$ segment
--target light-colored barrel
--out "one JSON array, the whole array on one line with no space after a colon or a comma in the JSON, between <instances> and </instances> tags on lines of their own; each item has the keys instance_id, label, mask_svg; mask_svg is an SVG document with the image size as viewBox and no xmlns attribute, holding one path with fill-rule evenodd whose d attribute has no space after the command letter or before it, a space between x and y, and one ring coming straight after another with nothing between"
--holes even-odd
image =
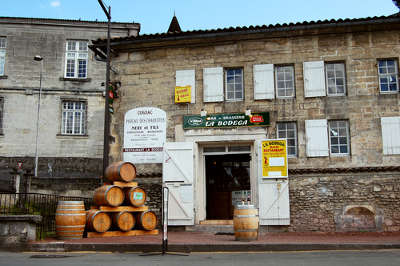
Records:
<instances>
[{"instance_id":1,"label":"light-colored barrel","mask_svg":"<svg viewBox=\"0 0 400 266\"><path fill-rule=\"evenodd\" d=\"M150 211L146 211L144 212L140 212L136 214L137 229L141 229L150 231L155 229L157 225L157 218L154 212Z\"/></svg>"},{"instance_id":2,"label":"light-colored barrel","mask_svg":"<svg viewBox=\"0 0 400 266\"><path fill-rule=\"evenodd\" d=\"M258 239L259 223L258 210L252 205L237 205L234 211L234 219L233 217L234 229L235 239L241 241L250 241Z\"/></svg>"},{"instance_id":3,"label":"light-colored barrel","mask_svg":"<svg viewBox=\"0 0 400 266\"><path fill-rule=\"evenodd\" d=\"M139 207L144 205L146 200L146 193L142 188L135 186L137 187L132 187L126 188L124 189L125 193L125 198L128 204L129 204L135 207Z\"/></svg>"},{"instance_id":4,"label":"light-colored barrel","mask_svg":"<svg viewBox=\"0 0 400 266\"><path fill-rule=\"evenodd\" d=\"M114 226L122 231L130 231L135 225L136 221L132 213L126 211L122 211L122 212L113 213L112 216L113 224Z\"/></svg>"},{"instance_id":5,"label":"light-colored barrel","mask_svg":"<svg viewBox=\"0 0 400 266\"><path fill-rule=\"evenodd\" d=\"M86 220L86 214L84 205L84 201L59 201L57 207L55 216L56 230L56 234L59 239L79 239L83 237L83 233L85 228Z\"/></svg>"},{"instance_id":6,"label":"light-colored barrel","mask_svg":"<svg viewBox=\"0 0 400 266\"><path fill-rule=\"evenodd\" d=\"M110 164L106 169L105 172L105 176L108 180L113 181L131 182L132 180L136 178L136 168L134 164L128 162L118 161L120 162L115 162Z\"/></svg>"},{"instance_id":7,"label":"light-colored barrel","mask_svg":"<svg viewBox=\"0 0 400 266\"><path fill-rule=\"evenodd\" d=\"M87 211L87 219L86 224L88 232L89 231L99 232L101 233L105 232L109 230L111 226L111 219L108 213L95 209L91 209Z\"/></svg>"},{"instance_id":8,"label":"light-colored barrel","mask_svg":"<svg viewBox=\"0 0 400 266\"><path fill-rule=\"evenodd\" d=\"M124 195L123 191L120 187L112 185L103 185L95 190L94 195L94 202L97 206L101 206L103 205L115 207L119 206L123 203L124 199Z\"/></svg>"}]
</instances>

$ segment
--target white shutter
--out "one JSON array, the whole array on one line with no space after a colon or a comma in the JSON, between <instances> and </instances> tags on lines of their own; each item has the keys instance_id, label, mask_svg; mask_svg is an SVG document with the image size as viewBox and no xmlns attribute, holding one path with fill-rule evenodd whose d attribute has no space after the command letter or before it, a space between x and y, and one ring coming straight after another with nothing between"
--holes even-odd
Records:
<instances>
[{"instance_id":1,"label":"white shutter","mask_svg":"<svg viewBox=\"0 0 400 266\"><path fill-rule=\"evenodd\" d=\"M274 88L274 65L272 64L263 64L259 65L254 65L253 67L254 85L254 100L269 99L274 99L275 95L274 94L275 89Z\"/></svg>"},{"instance_id":2,"label":"white shutter","mask_svg":"<svg viewBox=\"0 0 400 266\"><path fill-rule=\"evenodd\" d=\"M387 155L394 154L400 154L400 117L381 117L382 136L383 150L383 154Z\"/></svg>"},{"instance_id":3,"label":"white shutter","mask_svg":"<svg viewBox=\"0 0 400 266\"><path fill-rule=\"evenodd\" d=\"M313 97L326 96L325 80L324 61L314 61L312 62L303 62L304 88L304 97Z\"/></svg>"},{"instance_id":4,"label":"white shutter","mask_svg":"<svg viewBox=\"0 0 400 266\"><path fill-rule=\"evenodd\" d=\"M169 190L168 203L168 225L194 225L194 199L193 178L194 172L193 143L189 142L166 142L164 148L163 178L163 182Z\"/></svg>"},{"instance_id":5,"label":"white shutter","mask_svg":"<svg viewBox=\"0 0 400 266\"><path fill-rule=\"evenodd\" d=\"M224 100L223 79L223 68L221 67L217 67L213 68L204 68L203 71L203 98L204 102L221 102Z\"/></svg>"},{"instance_id":6,"label":"white shutter","mask_svg":"<svg viewBox=\"0 0 400 266\"><path fill-rule=\"evenodd\" d=\"M327 119L322 119L318 120L305 120L306 142L307 140L306 147L306 153L308 157L316 157L329 156L329 151L327 127Z\"/></svg>"},{"instance_id":7,"label":"white shutter","mask_svg":"<svg viewBox=\"0 0 400 266\"><path fill-rule=\"evenodd\" d=\"M290 213L289 190L289 183L288 179L283 179L281 180L262 180L259 184L259 211L260 225L290 225Z\"/></svg>"},{"instance_id":8,"label":"white shutter","mask_svg":"<svg viewBox=\"0 0 400 266\"><path fill-rule=\"evenodd\" d=\"M195 70L177 70L176 73L176 86L191 86L191 103L195 103L195 99L196 95L195 90L196 90L195 83Z\"/></svg>"}]
</instances>

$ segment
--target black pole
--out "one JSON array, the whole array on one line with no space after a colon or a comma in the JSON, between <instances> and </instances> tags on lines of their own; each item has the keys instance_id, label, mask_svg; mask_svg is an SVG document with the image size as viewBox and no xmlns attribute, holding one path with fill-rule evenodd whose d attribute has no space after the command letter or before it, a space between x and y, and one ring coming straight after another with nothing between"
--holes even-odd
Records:
<instances>
[{"instance_id":1,"label":"black pole","mask_svg":"<svg viewBox=\"0 0 400 266\"><path fill-rule=\"evenodd\" d=\"M98 0L99 3L108 19L107 43L107 48L106 71L105 94L105 98L104 121L104 132L103 163L102 182L105 177L105 171L109 163L109 139L110 125L109 102L109 95L110 87L109 89L110 81L110 37L111 15L111 6L108 7L108 12L107 10L102 1L103 0Z\"/></svg>"}]
</instances>

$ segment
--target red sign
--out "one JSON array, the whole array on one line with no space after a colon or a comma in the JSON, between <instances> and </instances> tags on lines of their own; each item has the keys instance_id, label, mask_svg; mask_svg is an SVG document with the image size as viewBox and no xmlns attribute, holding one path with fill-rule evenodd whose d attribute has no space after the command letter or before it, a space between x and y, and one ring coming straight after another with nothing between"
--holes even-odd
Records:
<instances>
[{"instance_id":1,"label":"red sign","mask_svg":"<svg viewBox=\"0 0 400 266\"><path fill-rule=\"evenodd\" d=\"M264 121L263 116L259 115L253 115L252 117L251 115L250 122L255 123L263 123Z\"/></svg>"}]
</instances>

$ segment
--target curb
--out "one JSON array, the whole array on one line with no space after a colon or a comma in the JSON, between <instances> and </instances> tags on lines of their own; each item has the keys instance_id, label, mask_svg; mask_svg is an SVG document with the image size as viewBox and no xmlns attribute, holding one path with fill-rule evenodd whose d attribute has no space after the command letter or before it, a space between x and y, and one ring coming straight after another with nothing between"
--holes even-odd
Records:
<instances>
[{"instance_id":1,"label":"curb","mask_svg":"<svg viewBox=\"0 0 400 266\"><path fill-rule=\"evenodd\" d=\"M343 243L339 244L315 243L297 243L293 244L287 243L275 244L237 244L233 245L221 244L168 244L168 252L181 252L185 253L196 252L257 252L280 251L306 251L329 250L365 250L388 249L400 249L400 244L396 243L373 244L363 243ZM161 244L129 244L107 243L87 244L89 243L67 243L59 242L57 243L35 244L28 245L25 251L38 252L68 252L87 251L110 252L141 252L145 253L156 252L162 252Z\"/></svg>"}]
</instances>

